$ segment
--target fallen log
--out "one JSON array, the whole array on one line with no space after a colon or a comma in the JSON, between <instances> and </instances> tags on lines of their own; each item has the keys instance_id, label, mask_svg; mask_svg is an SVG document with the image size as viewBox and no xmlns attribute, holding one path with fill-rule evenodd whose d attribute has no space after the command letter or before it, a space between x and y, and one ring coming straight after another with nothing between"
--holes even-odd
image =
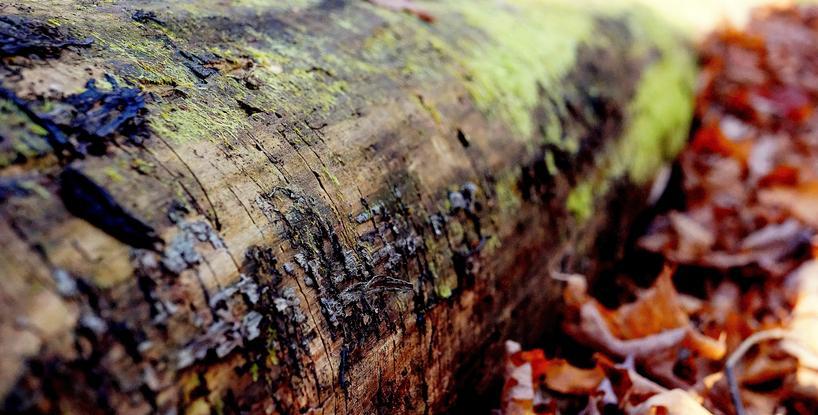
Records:
<instances>
[{"instance_id":1,"label":"fallen log","mask_svg":"<svg viewBox=\"0 0 818 415\"><path fill-rule=\"evenodd\" d=\"M5 412L160 413L425 413L443 411L485 391L494 379L482 366L500 356L503 339L535 340L546 332L549 319L531 319L524 333L516 322L528 315L555 315L557 291L546 270L592 271L608 257L646 196L651 177L685 142L691 107L694 60L682 41L646 12L612 7L590 10L556 1L450 1L423 5L422 13L405 13L369 3L344 1L228 2L202 1L168 3L17 1L0 6L0 279L0 392Z\"/></svg>"}]
</instances>

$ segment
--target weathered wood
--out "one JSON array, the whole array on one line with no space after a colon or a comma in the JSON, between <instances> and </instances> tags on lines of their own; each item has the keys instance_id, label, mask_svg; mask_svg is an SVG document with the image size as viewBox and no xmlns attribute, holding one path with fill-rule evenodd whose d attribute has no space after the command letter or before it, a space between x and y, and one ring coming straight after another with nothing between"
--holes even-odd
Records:
<instances>
[{"instance_id":1,"label":"weathered wood","mask_svg":"<svg viewBox=\"0 0 818 415\"><path fill-rule=\"evenodd\" d=\"M616 240L645 196L645 183L683 143L691 108L692 59L684 44L647 13L611 8L590 11L561 2L465 0L424 4L435 22L349 0L297 1L64 2L52 1L8 1L0 9L0 43L2 86L0 109L0 388L6 411L58 412L326 413L427 413L452 407L456 396L484 391L492 377L485 369L507 336L529 341L544 334L549 318L528 320L525 333L517 322L523 316L551 314L556 293L545 271L552 268L593 269L584 255L597 249L610 256L605 240Z\"/></svg>"}]
</instances>

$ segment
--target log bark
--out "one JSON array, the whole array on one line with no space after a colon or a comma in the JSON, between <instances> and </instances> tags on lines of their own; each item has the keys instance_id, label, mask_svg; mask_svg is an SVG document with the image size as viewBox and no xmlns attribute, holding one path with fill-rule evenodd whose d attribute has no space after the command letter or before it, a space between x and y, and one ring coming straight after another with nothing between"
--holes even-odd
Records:
<instances>
[{"instance_id":1,"label":"log bark","mask_svg":"<svg viewBox=\"0 0 818 415\"><path fill-rule=\"evenodd\" d=\"M646 12L612 7L590 10L563 2L463 0L424 4L424 17L350 0L313 1L69 2L12 1L0 7L0 280L0 394L5 412L138 413L427 413L468 406L492 385L503 339L536 340L558 316L558 288L548 275L550 270L589 271L616 254L614 247L646 196L650 177L683 145L690 116L693 60L684 42Z\"/></svg>"}]
</instances>

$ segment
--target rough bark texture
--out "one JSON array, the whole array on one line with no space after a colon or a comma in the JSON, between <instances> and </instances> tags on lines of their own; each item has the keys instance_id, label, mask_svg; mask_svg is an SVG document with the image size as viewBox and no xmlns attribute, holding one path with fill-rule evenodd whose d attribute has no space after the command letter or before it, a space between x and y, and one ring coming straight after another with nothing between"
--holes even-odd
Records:
<instances>
[{"instance_id":1,"label":"rough bark texture","mask_svg":"<svg viewBox=\"0 0 818 415\"><path fill-rule=\"evenodd\" d=\"M547 275L550 269L593 270L592 251L606 256L643 199L645 182L683 143L690 109L692 60L679 40L644 13L611 8L591 12L553 1L447 1L425 5L434 22L356 1L278 1L80 2L51 0L6 2L0 8L0 371L0 395L6 412L239 413L425 413L441 411L488 388L494 373L486 371L505 337L531 342L545 332L558 291Z\"/></svg>"}]
</instances>

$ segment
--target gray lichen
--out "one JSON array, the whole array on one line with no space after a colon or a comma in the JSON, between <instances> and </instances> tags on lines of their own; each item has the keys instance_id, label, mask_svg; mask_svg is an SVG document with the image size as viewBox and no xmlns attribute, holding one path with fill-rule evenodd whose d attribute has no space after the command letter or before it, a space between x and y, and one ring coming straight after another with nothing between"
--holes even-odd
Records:
<instances>
[{"instance_id":1,"label":"gray lichen","mask_svg":"<svg viewBox=\"0 0 818 415\"><path fill-rule=\"evenodd\" d=\"M208 222L201 221L183 222L178 224L179 232L166 247L163 254L162 263L165 268L174 273L178 274L185 270L194 266L201 262L202 258L201 254L197 251L196 246L200 243L208 242L214 249L222 249L225 247L221 238L213 229Z\"/></svg>"}]
</instances>

